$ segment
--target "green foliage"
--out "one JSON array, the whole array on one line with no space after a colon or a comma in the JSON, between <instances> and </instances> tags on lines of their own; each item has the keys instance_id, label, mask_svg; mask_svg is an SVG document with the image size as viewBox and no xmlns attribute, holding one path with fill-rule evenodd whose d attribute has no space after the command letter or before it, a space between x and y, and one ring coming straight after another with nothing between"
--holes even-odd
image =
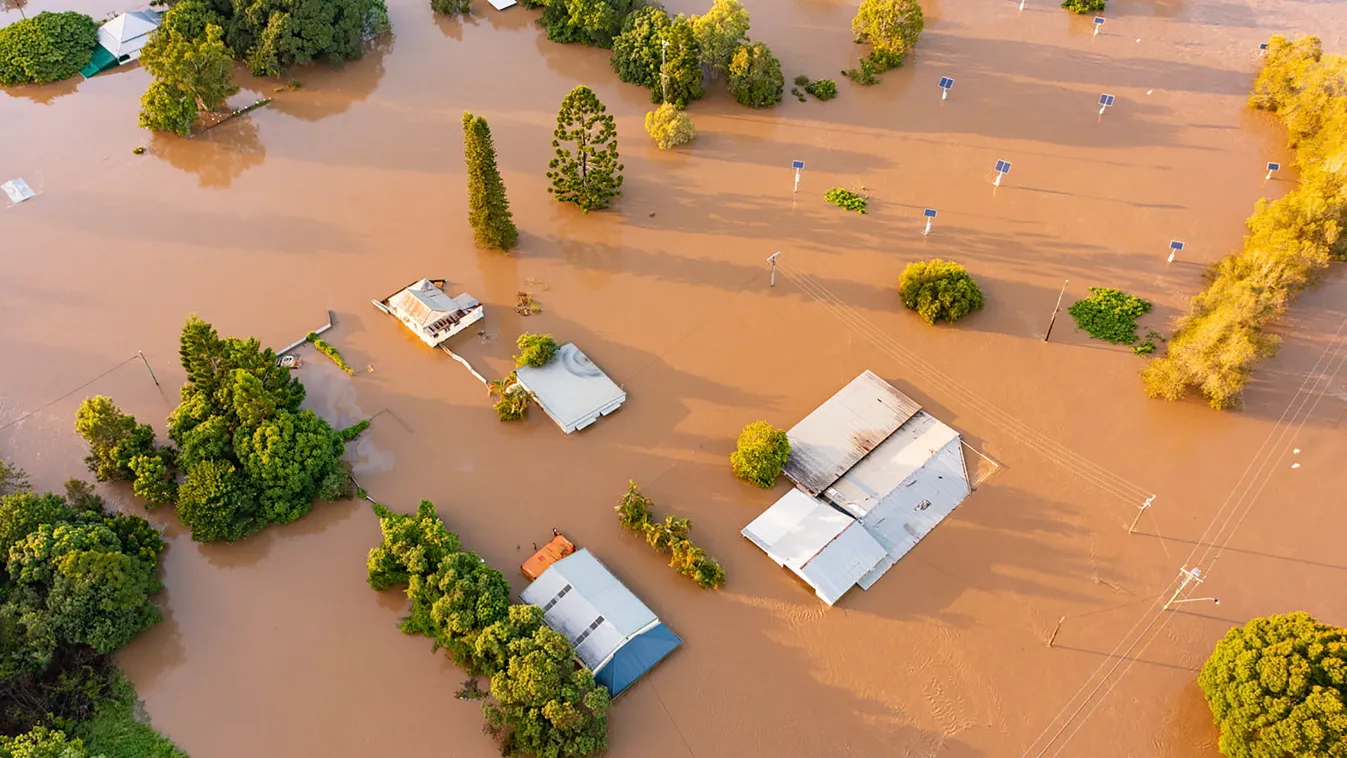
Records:
<instances>
[{"instance_id":1,"label":"green foliage","mask_svg":"<svg viewBox=\"0 0 1347 758\"><path fill-rule=\"evenodd\" d=\"M1132 348L1135 355L1147 355L1155 352L1156 346L1154 342L1149 340L1145 340L1137 344Z\"/></svg>"},{"instance_id":2,"label":"green foliage","mask_svg":"<svg viewBox=\"0 0 1347 758\"><path fill-rule=\"evenodd\" d=\"M584 212L608 207L621 193L623 165L619 163L614 118L606 113L606 108L588 87L578 86L563 99L559 112L553 143L556 156L550 161L547 176L552 182L549 192L560 201L574 203Z\"/></svg>"},{"instance_id":3,"label":"green foliage","mask_svg":"<svg viewBox=\"0 0 1347 758\"><path fill-rule=\"evenodd\" d=\"M1078 14L1100 13L1105 11L1108 0L1063 0L1061 7Z\"/></svg>"},{"instance_id":4,"label":"green foliage","mask_svg":"<svg viewBox=\"0 0 1347 758\"><path fill-rule=\"evenodd\" d=\"M526 418L528 409L533 396L526 388L518 383L517 374L513 371L509 376L488 383L489 397L494 398L493 407L497 412L500 421L517 421Z\"/></svg>"},{"instance_id":5,"label":"green foliage","mask_svg":"<svg viewBox=\"0 0 1347 758\"><path fill-rule=\"evenodd\" d=\"M177 513L182 523L190 529L194 540L203 542L222 541L235 541L258 531L265 525L259 521L257 495L251 484L229 459L207 459L186 469L185 478L178 491Z\"/></svg>"},{"instance_id":6,"label":"green foliage","mask_svg":"<svg viewBox=\"0 0 1347 758\"><path fill-rule=\"evenodd\" d=\"M984 304L983 295L972 277L957 263L936 258L908 265L900 276L899 293L903 305L911 310L915 310L920 318L928 324L956 321Z\"/></svg>"},{"instance_id":7,"label":"green foliage","mask_svg":"<svg viewBox=\"0 0 1347 758\"><path fill-rule=\"evenodd\" d=\"M459 538L447 529L436 513L431 501L421 500L415 515L396 513L379 504L372 506L379 519L384 541L370 551L367 562L369 585L378 592L394 586L409 586L411 576L428 576L434 573L445 557L462 549Z\"/></svg>"},{"instance_id":8,"label":"green foliage","mask_svg":"<svg viewBox=\"0 0 1347 758\"><path fill-rule=\"evenodd\" d=\"M610 63L622 81L638 84L651 90L651 98L654 103L668 102L681 107L704 96L703 79L699 49L692 22L682 15L672 19L659 5L649 5L632 12L623 23L623 31L613 42Z\"/></svg>"},{"instance_id":9,"label":"green foliage","mask_svg":"<svg viewBox=\"0 0 1347 758\"><path fill-rule=\"evenodd\" d=\"M255 76L282 76L288 68L323 60L335 66L344 61L363 57L365 42L389 30L385 0L234 0L234 9L227 35L229 46L243 56Z\"/></svg>"},{"instance_id":10,"label":"green foliage","mask_svg":"<svg viewBox=\"0 0 1347 758\"><path fill-rule=\"evenodd\" d=\"M1296 756L1323 758L1347 757L1347 629L1320 623L1303 612L1254 619L1227 632L1201 670L1198 680L1220 731L1219 749L1227 758L1277 758Z\"/></svg>"},{"instance_id":11,"label":"green foliage","mask_svg":"<svg viewBox=\"0 0 1347 758\"><path fill-rule=\"evenodd\" d=\"M480 247L499 250L510 250L516 246L518 237L503 182L496 163L496 152L489 126L485 119L465 112L463 116L463 127L468 183L469 221L474 231L474 241Z\"/></svg>"},{"instance_id":12,"label":"green foliage","mask_svg":"<svg viewBox=\"0 0 1347 758\"><path fill-rule=\"evenodd\" d=\"M733 56L739 47L748 41L747 35L750 25L750 16L739 0L713 0L712 8L703 16L694 16L691 20L696 41L700 50L702 64L715 75L726 73Z\"/></svg>"},{"instance_id":13,"label":"green foliage","mask_svg":"<svg viewBox=\"0 0 1347 758\"><path fill-rule=\"evenodd\" d=\"M176 474L170 466L170 457L165 453L150 455L138 455L130 461L129 465L135 476L133 488L135 494L146 500L149 506L169 504L177 501Z\"/></svg>"},{"instance_id":14,"label":"green foliage","mask_svg":"<svg viewBox=\"0 0 1347 758\"><path fill-rule=\"evenodd\" d=\"M223 109L228 98L239 91L232 78L234 68L233 53L223 42L224 29L216 24L207 24L201 34L196 36L185 36L177 30L189 25L184 23L156 31L141 52L140 62L161 83L187 94L193 101L198 112L213 112Z\"/></svg>"},{"instance_id":15,"label":"green foliage","mask_svg":"<svg viewBox=\"0 0 1347 758\"><path fill-rule=\"evenodd\" d=\"M311 332L306 335L306 340L313 345L321 353L328 357L340 368L349 375L354 373L352 367L346 362L337 349L330 344L323 340L315 332Z\"/></svg>"},{"instance_id":16,"label":"green foliage","mask_svg":"<svg viewBox=\"0 0 1347 758\"><path fill-rule=\"evenodd\" d=\"M527 366L538 368L544 366L554 358L559 346L550 334L535 334L526 332L517 339L516 343L521 352L519 355L514 356L517 368Z\"/></svg>"},{"instance_id":17,"label":"green foliage","mask_svg":"<svg viewBox=\"0 0 1347 758\"><path fill-rule=\"evenodd\" d=\"M825 194L825 200L844 209L852 211L862 215L866 214L868 202L867 198L844 188L838 187L832 187Z\"/></svg>"},{"instance_id":18,"label":"green foliage","mask_svg":"<svg viewBox=\"0 0 1347 758\"><path fill-rule=\"evenodd\" d=\"M860 61L860 68L842 72L858 84L872 84L878 81L877 74L901 65L905 57L915 46L924 27L924 16L917 0L862 0L856 16L851 23L858 44L869 43L872 47L871 52Z\"/></svg>"},{"instance_id":19,"label":"green foliage","mask_svg":"<svg viewBox=\"0 0 1347 758\"><path fill-rule=\"evenodd\" d=\"M545 0L544 7L539 23L545 30L549 40L564 43L577 43L609 49L621 28L626 15L639 4L634 0Z\"/></svg>"},{"instance_id":20,"label":"green foliage","mask_svg":"<svg viewBox=\"0 0 1347 758\"><path fill-rule=\"evenodd\" d=\"M746 424L738 438L736 449L730 456L731 466L735 476L762 488L771 488L782 471L789 457L791 446L786 432L776 428L766 421L758 421Z\"/></svg>"},{"instance_id":21,"label":"green foliage","mask_svg":"<svg viewBox=\"0 0 1347 758\"><path fill-rule=\"evenodd\" d=\"M1135 345L1138 341L1136 331L1138 318L1151 310L1151 303L1116 289L1104 288L1089 288L1090 297L1076 302L1068 310L1079 328L1087 332L1091 337L1115 344Z\"/></svg>"},{"instance_id":22,"label":"green foliage","mask_svg":"<svg viewBox=\"0 0 1347 758\"><path fill-rule=\"evenodd\" d=\"M370 426L370 419L363 419L353 424L338 431L338 436L345 442L353 441L356 437Z\"/></svg>"},{"instance_id":23,"label":"green foliage","mask_svg":"<svg viewBox=\"0 0 1347 758\"><path fill-rule=\"evenodd\" d=\"M834 99L837 95L837 86L835 80L816 80L805 85L805 91L823 101Z\"/></svg>"},{"instance_id":24,"label":"green foliage","mask_svg":"<svg viewBox=\"0 0 1347 758\"><path fill-rule=\"evenodd\" d=\"M0 758L86 758L87 754L83 741L79 739L68 739L64 732L38 726L25 733L12 737L0 736Z\"/></svg>"},{"instance_id":25,"label":"green foliage","mask_svg":"<svg viewBox=\"0 0 1347 758\"><path fill-rule=\"evenodd\" d=\"M31 18L20 20L0 29L0 87L26 83L41 84L65 79L73 75L90 62L97 43L97 25L89 16L71 11L56 13L44 11Z\"/></svg>"},{"instance_id":26,"label":"green foliage","mask_svg":"<svg viewBox=\"0 0 1347 758\"><path fill-rule=\"evenodd\" d=\"M810 79L807 75L801 74L796 76L793 83L799 87L805 87L810 84Z\"/></svg>"},{"instance_id":27,"label":"green foliage","mask_svg":"<svg viewBox=\"0 0 1347 758\"><path fill-rule=\"evenodd\" d=\"M1178 321L1164 356L1154 359L1141 374L1147 395L1176 401L1197 390L1213 408L1238 407L1244 386L1257 364L1275 353L1277 337L1265 331L1284 314L1294 296L1314 281L1334 259L1347 259L1347 116L1347 57L1322 55L1318 39L1308 38L1293 42L1276 35L1270 41L1264 67L1251 91L1250 106L1274 111L1287 127L1290 144L1295 148L1300 181L1289 193L1274 201L1260 200L1249 220L1242 250L1226 257L1211 269L1208 289L1192 298L1189 314Z\"/></svg>"},{"instance_id":28,"label":"green foliage","mask_svg":"<svg viewBox=\"0 0 1347 758\"><path fill-rule=\"evenodd\" d=\"M412 600L411 614L401 625L402 632L423 634L435 640L436 647L446 649L454 661L471 673L495 673L483 669L476 659L475 654L478 639L485 629L508 616L510 588L501 572L487 566L479 556L470 552L455 552L442 557L434 574L427 576L414 573L410 576L407 594Z\"/></svg>"},{"instance_id":29,"label":"green foliage","mask_svg":"<svg viewBox=\"0 0 1347 758\"><path fill-rule=\"evenodd\" d=\"M779 61L763 42L741 44L735 51L728 66L729 76L727 85L730 92L740 104L755 108L769 108L780 102L784 88L784 79Z\"/></svg>"},{"instance_id":30,"label":"green foliage","mask_svg":"<svg viewBox=\"0 0 1347 758\"><path fill-rule=\"evenodd\" d=\"M141 111L139 115L139 126L155 131L175 133L185 137L199 118L199 112L195 102L189 93L176 86L157 80L152 82L141 98Z\"/></svg>"},{"instance_id":31,"label":"green foliage","mask_svg":"<svg viewBox=\"0 0 1347 758\"><path fill-rule=\"evenodd\" d=\"M5 462L0 459L0 497L29 490L30 486L28 482L26 472Z\"/></svg>"},{"instance_id":32,"label":"green foliage","mask_svg":"<svg viewBox=\"0 0 1347 758\"><path fill-rule=\"evenodd\" d=\"M343 440L325 421L308 410L295 414L281 410L272 418L263 422L254 430L242 429L235 434L235 453L242 465L243 472L258 489L259 516L267 523L289 523L310 512L324 480L334 471L341 471L340 458L344 452Z\"/></svg>"},{"instance_id":33,"label":"green foliage","mask_svg":"<svg viewBox=\"0 0 1347 758\"><path fill-rule=\"evenodd\" d=\"M434 12L446 15L451 15L466 14L470 12L471 0L430 0L430 6Z\"/></svg>"},{"instance_id":34,"label":"green foliage","mask_svg":"<svg viewBox=\"0 0 1347 758\"><path fill-rule=\"evenodd\" d=\"M83 740L91 756L106 758L187 758L186 754L137 716L137 695L132 683L118 670L110 678L106 693L99 701L92 717L75 725L75 734Z\"/></svg>"},{"instance_id":35,"label":"green foliage","mask_svg":"<svg viewBox=\"0 0 1347 758\"><path fill-rule=\"evenodd\" d=\"M155 455L153 430L149 425L137 424L133 416L122 413L109 397L100 395L86 398L77 411L75 430L89 445L90 452L84 461L98 481L117 480L130 481L137 477L130 464L138 456Z\"/></svg>"},{"instance_id":36,"label":"green foliage","mask_svg":"<svg viewBox=\"0 0 1347 758\"><path fill-rule=\"evenodd\" d=\"M49 493L41 494L23 491L0 497L0 558L6 559L12 547L23 542L29 534L41 526L61 523L75 519L75 512L61 496Z\"/></svg>"},{"instance_id":37,"label":"green foliage","mask_svg":"<svg viewBox=\"0 0 1347 758\"><path fill-rule=\"evenodd\" d=\"M645 115L645 128L661 150L669 150L688 143L695 139L696 132L690 117L677 107L669 103L665 103Z\"/></svg>"},{"instance_id":38,"label":"green foliage","mask_svg":"<svg viewBox=\"0 0 1347 758\"><path fill-rule=\"evenodd\" d=\"M654 549L672 554L670 565L677 572L696 581L704 589L717 588L723 585L725 574L722 566L689 540L691 527L690 519L668 515L663 522L656 521L652 511L653 503L640 492L636 482L630 481L628 490L615 507L621 526L639 535Z\"/></svg>"}]
</instances>

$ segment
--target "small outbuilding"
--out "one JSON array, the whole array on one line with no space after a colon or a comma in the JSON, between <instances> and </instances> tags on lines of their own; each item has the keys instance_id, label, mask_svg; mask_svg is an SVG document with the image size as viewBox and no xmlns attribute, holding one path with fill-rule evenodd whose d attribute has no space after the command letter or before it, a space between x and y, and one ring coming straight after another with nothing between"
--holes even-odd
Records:
<instances>
[{"instance_id":1,"label":"small outbuilding","mask_svg":"<svg viewBox=\"0 0 1347 758\"><path fill-rule=\"evenodd\" d=\"M560 533L556 533L552 539L521 565L521 571L529 580L535 580L550 566L575 552L576 548L574 544Z\"/></svg>"},{"instance_id":2,"label":"small outbuilding","mask_svg":"<svg viewBox=\"0 0 1347 758\"><path fill-rule=\"evenodd\" d=\"M141 50L150 39L152 32L160 26L162 13L147 9L124 13L102 24L97 31L98 44L89 63L80 72L87 79L112 67L138 59Z\"/></svg>"},{"instance_id":3,"label":"small outbuilding","mask_svg":"<svg viewBox=\"0 0 1347 758\"><path fill-rule=\"evenodd\" d=\"M541 407L566 434L588 427L598 419L618 409L626 401L626 393L571 342L559 347L553 359L542 367L525 366L518 368L516 374L519 384L532 393Z\"/></svg>"},{"instance_id":4,"label":"small outbuilding","mask_svg":"<svg viewBox=\"0 0 1347 758\"><path fill-rule=\"evenodd\" d=\"M430 347L438 347L448 339L484 318L484 309L481 303L469 294L465 293L450 298L441 288L446 284L444 279L433 280L423 279L381 301L374 301L374 305L384 312L395 317Z\"/></svg>"},{"instance_id":5,"label":"small outbuilding","mask_svg":"<svg viewBox=\"0 0 1347 758\"><path fill-rule=\"evenodd\" d=\"M806 581L831 606L854 584L866 590L957 507L971 491L959 433L922 410L920 405L871 372L867 370L787 432L792 449L784 472L797 486L741 532L780 565L787 567Z\"/></svg>"},{"instance_id":6,"label":"small outbuilding","mask_svg":"<svg viewBox=\"0 0 1347 758\"><path fill-rule=\"evenodd\" d=\"M681 639L669 629L595 557L585 548L551 564L520 594L524 602L542 608L545 622L552 629L566 636L585 665L593 672L596 679L616 697L681 645Z\"/></svg>"}]
</instances>

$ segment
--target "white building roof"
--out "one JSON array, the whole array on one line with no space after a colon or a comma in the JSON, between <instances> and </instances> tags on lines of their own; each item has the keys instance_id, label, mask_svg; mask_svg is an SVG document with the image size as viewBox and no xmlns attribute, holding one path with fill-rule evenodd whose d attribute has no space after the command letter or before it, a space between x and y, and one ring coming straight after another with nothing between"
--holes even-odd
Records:
<instances>
[{"instance_id":1,"label":"white building roof","mask_svg":"<svg viewBox=\"0 0 1347 758\"><path fill-rule=\"evenodd\" d=\"M806 581L827 604L832 605L851 587L872 573L876 579L883 572L875 569L891 565L886 550L853 518L796 489L792 489L772 506L742 530L742 534L761 548L777 563L790 569Z\"/></svg>"},{"instance_id":2,"label":"white building roof","mask_svg":"<svg viewBox=\"0 0 1347 758\"><path fill-rule=\"evenodd\" d=\"M549 627L565 635L574 645L581 660L592 670L598 670L628 640L659 623L659 619L596 558L586 549L582 549L552 564L520 594L524 602L543 608L545 621Z\"/></svg>"},{"instance_id":3,"label":"white building roof","mask_svg":"<svg viewBox=\"0 0 1347 758\"><path fill-rule=\"evenodd\" d=\"M137 52L148 42L150 33L160 26L160 14L152 10L141 10L122 14L104 24L98 28L98 43L117 58Z\"/></svg>"},{"instance_id":4,"label":"white building roof","mask_svg":"<svg viewBox=\"0 0 1347 758\"><path fill-rule=\"evenodd\" d=\"M626 393L571 342L559 347L552 361L541 367L524 366L517 369L517 377L521 385L534 394L543 410L567 433L586 427L600 416L616 410L626 399Z\"/></svg>"},{"instance_id":5,"label":"white building roof","mask_svg":"<svg viewBox=\"0 0 1347 758\"><path fill-rule=\"evenodd\" d=\"M822 492L920 410L921 406L873 373L867 370L843 388L787 432L792 447L784 473L806 492L816 495Z\"/></svg>"},{"instance_id":6,"label":"white building roof","mask_svg":"<svg viewBox=\"0 0 1347 758\"><path fill-rule=\"evenodd\" d=\"M454 297L449 296L428 280L423 279L391 297L388 302L390 306L424 329L432 328L436 323L477 306L479 302L469 294L464 293Z\"/></svg>"}]
</instances>

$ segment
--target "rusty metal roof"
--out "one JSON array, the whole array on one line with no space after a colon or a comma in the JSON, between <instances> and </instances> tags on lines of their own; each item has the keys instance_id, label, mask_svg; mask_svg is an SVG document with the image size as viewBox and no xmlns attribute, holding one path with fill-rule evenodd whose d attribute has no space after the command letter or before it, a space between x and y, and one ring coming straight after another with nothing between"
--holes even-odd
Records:
<instances>
[{"instance_id":1,"label":"rusty metal roof","mask_svg":"<svg viewBox=\"0 0 1347 758\"><path fill-rule=\"evenodd\" d=\"M801 488L812 495L819 495L906 422L921 410L921 406L868 369L788 431L792 451L783 472Z\"/></svg>"}]
</instances>

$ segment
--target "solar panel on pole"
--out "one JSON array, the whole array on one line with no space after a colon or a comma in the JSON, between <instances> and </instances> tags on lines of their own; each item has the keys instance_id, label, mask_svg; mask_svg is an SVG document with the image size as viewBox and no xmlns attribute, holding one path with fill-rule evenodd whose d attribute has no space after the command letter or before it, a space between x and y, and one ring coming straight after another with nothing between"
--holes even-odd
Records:
<instances>
[{"instance_id":1,"label":"solar panel on pole","mask_svg":"<svg viewBox=\"0 0 1347 758\"><path fill-rule=\"evenodd\" d=\"M923 234L928 235L931 231L933 219L937 217L937 212L935 209L927 208L922 212L926 220Z\"/></svg>"},{"instance_id":2,"label":"solar panel on pole","mask_svg":"<svg viewBox=\"0 0 1347 758\"><path fill-rule=\"evenodd\" d=\"M794 192L798 194L798 190L800 179L800 172L805 166L805 162L800 160L792 160L792 167L795 173L794 180Z\"/></svg>"}]
</instances>

